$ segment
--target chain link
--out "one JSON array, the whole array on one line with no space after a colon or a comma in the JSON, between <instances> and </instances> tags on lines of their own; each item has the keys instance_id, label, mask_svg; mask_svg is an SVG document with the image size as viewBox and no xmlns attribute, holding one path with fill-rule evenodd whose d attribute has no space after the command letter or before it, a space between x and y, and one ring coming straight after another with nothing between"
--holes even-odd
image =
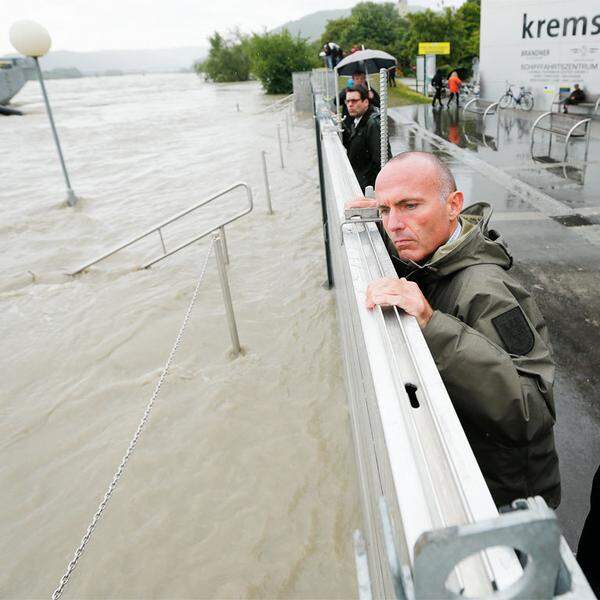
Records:
<instances>
[{"instance_id":1,"label":"chain link","mask_svg":"<svg viewBox=\"0 0 600 600\"><path fill-rule=\"evenodd\" d=\"M58 600L85 549L100 518L118 482L146 424L156 399L169 370L171 363L178 348L190 318L191 312L198 296L201 284L205 274L209 258L212 252L214 241L212 239L206 255L199 279L178 334L151 398L135 433L121 461L105 494L84 535L56 589L52 595L52 600Z\"/></svg>"}]
</instances>

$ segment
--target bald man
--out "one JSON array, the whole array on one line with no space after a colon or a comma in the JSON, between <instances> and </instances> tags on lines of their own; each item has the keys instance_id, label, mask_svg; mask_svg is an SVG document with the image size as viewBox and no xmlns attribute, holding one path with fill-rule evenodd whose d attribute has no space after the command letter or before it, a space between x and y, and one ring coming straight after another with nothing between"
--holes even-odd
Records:
<instances>
[{"instance_id":1,"label":"bald man","mask_svg":"<svg viewBox=\"0 0 600 600\"><path fill-rule=\"evenodd\" d=\"M352 206L378 206L383 220L383 226L397 253L393 258L399 277L377 279L368 286L366 297L367 308L397 306L416 318L435 361L496 504L502 507L517 498L541 495L553 509L560 503L560 479L553 433L555 414L553 395L554 368L546 326L538 308L529 294L508 272L512 265L512 258L499 234L487 226L492 212L488 204L479 203L462 210L463 197L447 167L431 153L409 152L395 156L381 171L376 180L376 200L353 201Z\"/></svg>"}]
</instances>

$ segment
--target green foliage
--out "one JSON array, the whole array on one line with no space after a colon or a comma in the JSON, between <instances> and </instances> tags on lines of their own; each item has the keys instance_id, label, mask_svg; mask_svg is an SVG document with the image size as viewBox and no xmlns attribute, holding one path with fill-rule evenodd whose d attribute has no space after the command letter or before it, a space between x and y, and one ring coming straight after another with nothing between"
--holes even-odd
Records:
<instances>
[{"instance_id":1,"label":"green foliage","mask_svg":"<svg viewBox=\"0 0 600 600\"><path fill-rule=\"evenodd\" d=\"M439 12L428 10L418 13L410 13L404 18L399 15L394 3L376 4L372 2L363 2L356 5L352 10L350 17L329 21L321 39L321 45L333 41L339 44L347 51L354 45L383 50L396 57L402 69L406 72L412 71L419 42L435 42L450 41L452 53L448 56L437 56L439 67L453 67L457 66L470 67L472 58L479 52L480 0L468 0L458 9L447 8Z\"/></svg>"},{"instance_id":2,"label":"green foliage","mask_svg":"<svg viewBox=\"0 0 600 600\"><path fill-rule=\"evenodd\" d=\"M292 72L307 71L318 65L317 57L313 48L304 38L294 37L286 30L276 33L254 34L250 41L250 52L252 63L252 72L260 81L267 93L272 94L283 94L292 92Z\"/></svg>"},{"instance_id":3,"label":"green foliage","mask_svg":"<svg viewBox=\"0 0 600 600\"><path fill-rule=\"evenodd\" d=\"M333 41L339 44L345 51L349 51L352 46L356 46L384 50L397 57L401 52L406 32L407 21L400 16L394 4L390 3L380 4L372 2L363 2L356 5L352 10L350 17L328 21L326 28L322 36L320 45Z\"/></svg>"},{"instance_id":4,"label":"green foliage","mask_svg":"<svg viewBox=\"0 0 600 600\"><path fill-rule=\"evenodd\" d=\"M210 47L208 58L202 63L196 65L197 71L203 72L211 79L216 82L248 81L250 75L251 63L249 49L249 40L236 30L227 40L216 31L209 39Z\"/></svg>"}]
</instances>

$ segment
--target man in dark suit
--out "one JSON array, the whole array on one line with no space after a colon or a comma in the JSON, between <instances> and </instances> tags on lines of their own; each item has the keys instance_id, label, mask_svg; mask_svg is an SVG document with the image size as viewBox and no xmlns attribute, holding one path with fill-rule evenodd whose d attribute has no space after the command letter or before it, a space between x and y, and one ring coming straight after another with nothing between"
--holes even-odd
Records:
<instances>
[{"instance_id":1,"label":"man in dark suit","mask_svg":"<svg viewBox=\"0 0 600 600\"><path fill-rule=\"evenodd\" d=\"M363 86L357 85L346 91L345 103L348 110L348 117L344 120L343 143L347 151L348 157L363 193L367 186L374 186L376 178L381 167L380 115L370 104L368 92ZM388 156L392 155L388 143Z\"/></svg>"}]
</instances>

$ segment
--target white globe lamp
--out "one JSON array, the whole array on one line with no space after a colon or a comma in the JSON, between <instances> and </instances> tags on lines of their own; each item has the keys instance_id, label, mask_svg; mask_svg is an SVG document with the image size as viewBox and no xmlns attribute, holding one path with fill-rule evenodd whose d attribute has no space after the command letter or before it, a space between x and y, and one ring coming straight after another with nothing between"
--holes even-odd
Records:
<instances>
[{"instance_id":1,"label":"white globe lamp","mask_svg":"<svg viewBox=\"0 0 600 600\"><path fill-rule=\"evenodd\" d=\"M11 43L18 52L26 56L37 58L45 55L51 47L51 39L49 33L42 25L30 20L21 20L14 23L10 28L9 37Z\"/></svg>"}]
</instances>

